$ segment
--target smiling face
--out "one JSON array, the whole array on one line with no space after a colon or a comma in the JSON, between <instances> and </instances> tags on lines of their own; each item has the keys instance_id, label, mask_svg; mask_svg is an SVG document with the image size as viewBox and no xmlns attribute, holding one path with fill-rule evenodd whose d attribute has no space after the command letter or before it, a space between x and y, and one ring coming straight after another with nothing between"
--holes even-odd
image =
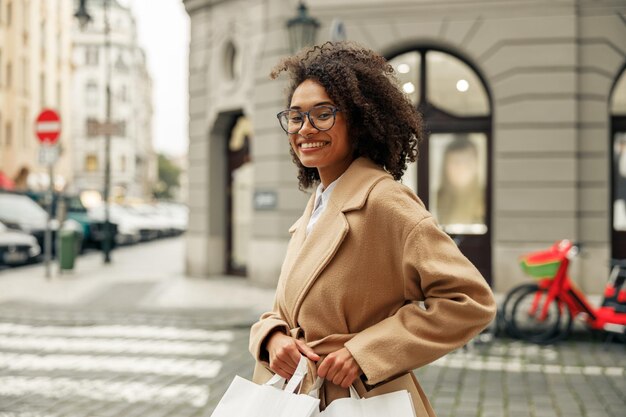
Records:
<instances>
[{"instance_id":1,"label":"smiling face","mask_svg":"<svg viewBox=\"0 0 626 417\"><path fill-rule=\"evenodd\" d=\"M326 131L320 131L314 127L306 116L301 129L296 133L289 135L290 144L303 166L310 168L317 168L322 184L326 187L344 173L353 160L353 150L350 142L345 114L337 111L334 127ZM322 85L312 79L307 79L296 88L292 97L290 109L307 112L313 107L323 105L337 107L336 103L330 98Z\"/></svg>"}]
</instances>

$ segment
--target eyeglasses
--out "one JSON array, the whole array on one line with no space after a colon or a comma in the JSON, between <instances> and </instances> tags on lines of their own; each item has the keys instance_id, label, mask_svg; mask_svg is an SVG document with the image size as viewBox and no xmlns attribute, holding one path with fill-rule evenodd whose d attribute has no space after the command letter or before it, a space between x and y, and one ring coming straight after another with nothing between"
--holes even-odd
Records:
<instances>
[{"instance_id":1,"label":"eyeglasses","mask_svg":"<svg viewBox=\"0 0 626 417\"><path fill-rule=\"evenodd\" d=\"M302 112L297 110L291 109L284 110L278 113L277 117L283 130L289 134L294 134L300 131L305 122L305 115L313 127L319 131L325 131L329 130L334 126L336 118L336 112L342 111L336 107L323 105L311 108L308 112Z\"/></svg>"}]
</instances>

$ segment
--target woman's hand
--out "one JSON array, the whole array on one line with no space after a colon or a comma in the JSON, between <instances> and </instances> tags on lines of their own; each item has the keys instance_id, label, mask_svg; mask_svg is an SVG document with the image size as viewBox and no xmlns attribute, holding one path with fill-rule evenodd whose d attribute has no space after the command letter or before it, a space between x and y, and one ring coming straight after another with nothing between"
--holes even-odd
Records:
<instances>
[{"instance_id":1,"label":"woman's hand","mask_svg":"<svg viewBox=\"0 0 626 417\"><path fill-rule=\"evenodd\" d=\"M349 388L356 379L362 374L362 370L348 349L345 347L328 355L324 359L317 369L318 376L326 379L336 385L339 385L344 388Z\"/></svg>"},{"instance_id":2,"label":"woman's hand","mask_svg":"<svg viewBox=\"0 0 626 417\"><path fill-rule=\"evenodd\" d=\"M289 379L294 373L302 355L304 355L312 361L318 361L320 358L313 350L302 341L291 337L277 331L270 336L266 345L267 350L269 354L270 364L270 369L285 379Z\"/></svg>"}]
</instances>

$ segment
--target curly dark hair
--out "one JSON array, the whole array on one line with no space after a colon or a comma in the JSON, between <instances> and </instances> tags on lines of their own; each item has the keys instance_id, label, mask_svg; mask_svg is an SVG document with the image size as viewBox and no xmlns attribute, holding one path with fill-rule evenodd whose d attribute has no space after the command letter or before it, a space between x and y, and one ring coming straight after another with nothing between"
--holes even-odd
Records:
<instances>
[{"instance_id":1,"label":"curly dark hair","mask_svg":"<svg viewBox=\"0 0 626 417\"><path fill-rule=\"evenodd\" d=\"M407 96L401 91L392 66L378 53L352 42L341 42L329 42L303 50L297 54L283 59L271 72L271 78L275 79L283 72L289 74L291 83L287 89L287 106L289 106L295 90L304 80L311 79L321 84L347 117L349 135L354 147L354 157L366 156L388 172L397 180L401 178L407 167L407 163L416 161L418 153L417 146L422 137L422 118ZM290 146L290 151L294 162L299 168L298 180L301 189L306 189L319 182L320 178L317 169L303 166Z\"/></svg>"}]
</instances>

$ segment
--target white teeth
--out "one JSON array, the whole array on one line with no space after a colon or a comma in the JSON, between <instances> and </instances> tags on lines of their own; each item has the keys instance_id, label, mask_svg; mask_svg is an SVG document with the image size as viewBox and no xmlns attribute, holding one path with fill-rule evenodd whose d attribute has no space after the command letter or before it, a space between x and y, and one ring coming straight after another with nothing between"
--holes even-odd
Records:
<instances>
[{"instance_id":1,"label":"white teeth","mask_svg":"<svg viewBox=\"0 0 626 417\"><path fill-rule=\"evenodd\" d=\"M309 143L303 143L300 145L302 149L316 148L325 146L328 143L324 142L313 142Z\"/></svg>"}]
</instances>

